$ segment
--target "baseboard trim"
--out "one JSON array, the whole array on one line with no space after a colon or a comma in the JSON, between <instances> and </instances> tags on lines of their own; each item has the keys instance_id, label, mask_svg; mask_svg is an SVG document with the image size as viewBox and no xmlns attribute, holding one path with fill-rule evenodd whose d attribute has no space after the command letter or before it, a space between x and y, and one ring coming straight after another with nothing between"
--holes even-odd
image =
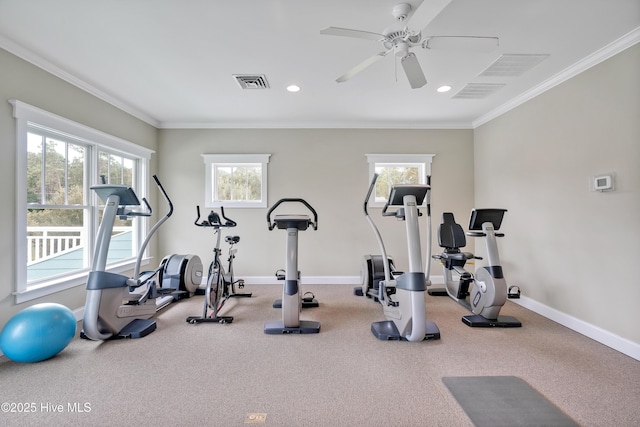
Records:
<instances>
[{"instance_id":1,"label":"baseboard trim","mask_svg":"<svg viewBox=\"0 0 640 427\"><path fill-rule=\"evenodd\" d=\"M77 321L79 321L83 320L85 308L84 306L73 310L73 312Z\"/></svg>"},{"instance_id":2,"label":"baseboard trim","mask_svg":"<svg viewBox=\"0 0 640 427\"><path fill-rule=\"evenodd\" d=\"M640 344L619 336L603 329L543 304L525 296L518 298L508 300L577 332L600 343L635 359L640 361ZM362 279L358 276L301 276L301 285L360 285ZM243 276L246 285L267 285L282 283L273 276ZM75 316L78 321L83 320L84 306L73 310ZM431 280L433 285L444 285L443 276L432 276ZM4 353L0 352L0 358Z\"/></svg>"},{"instance_id":3,"label":"baseboard trim","mask_svg":"<svg viewBox=\"0 0 640 427\"><path fill-rule=\"evenodd\" d=\"M301 285L361 285L361 278L358 276L308 276L302 275L300 281ZM242 276L246 285L269 285L283 283L277 280L275 276ZM432 284L440 285L444 284L443 276L432 276L431 278Z\"/></svg>"},{"instance_id":4,"label":"baseboard trim","mask_svg":"<svg viewBox=\"0 0 640 427\"><path fill-rule=\"evenodd\" d=\"M603 329L543 304L522 295L519 299L509 299L513 302L579 333L598 342L637 360L640 360L640 344L619 336ZM361 278L357 276L303 276L301 278L301 285L361 285ZM274 276L253 276L244 278L247 285L281 284ZM431 276L432 285L444 285L444 276Z\"/></svg>"},{"instance_id":5,"label":"baseboard trim","mask_svg":"<svg viewBox=\"0 0 640 427\"><path fill-rule=\"evenodd\" d=\"M640 361L640 344L634 342L567 314L534 300L522 295L519 299L511 299L511 301L540 315L558 323L600 343L624 354L630 357Z\"/></svg>"}]
</instances>

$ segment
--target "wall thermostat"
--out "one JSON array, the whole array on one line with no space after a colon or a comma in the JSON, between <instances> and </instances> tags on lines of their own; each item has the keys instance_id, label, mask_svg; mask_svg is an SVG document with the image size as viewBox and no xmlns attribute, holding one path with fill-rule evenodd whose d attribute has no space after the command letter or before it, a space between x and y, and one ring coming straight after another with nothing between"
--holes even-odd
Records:
<instances>
[{"instance_id":1,"label":"wall thermostat","mask_svg":"<svg viewBox=\"0 0 640 427\"><path fill-rule=\"evenodd\" d=\"M602 175L594 177L594 181L593 183L595 191L607 191L613 189L613 177L610 173L606 175Z\"/></svg>"}]
</instances>

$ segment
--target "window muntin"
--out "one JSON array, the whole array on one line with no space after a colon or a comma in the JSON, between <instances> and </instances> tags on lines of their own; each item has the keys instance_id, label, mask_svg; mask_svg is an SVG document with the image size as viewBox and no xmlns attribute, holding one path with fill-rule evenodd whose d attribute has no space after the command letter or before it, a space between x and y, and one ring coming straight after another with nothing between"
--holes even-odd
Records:
<instances>
[{"instance_id":1,"label":"window muntin","mask_svg":"<svg viewBox=\"0 0 640 427\"><path fill-rule=\"evenodd\" d=\"M110 184L117 184L133 186L134 182L135 171L134 168L137 161L133 158L127 157L121 154L100 150L98 154L98 175L102 181L104 176L104 182Z\"/></svg>"},{"instance_id":2,"label":"window muntin","mask_svg":"<svg viewBox=\"0 0 640 427\"><path fill-rule=\"evenodd\" d=\"M431 173L431 163L434 155L430 154L366 154L369 164L369 183L376 172L379 175L377 180L375 189L369 201L370 206L376 206L380 207L384 205L388 197L392 185L397 184L426 184Z\"/></svg>"},{"instance_id":3,"label":"window muntin","mask_svg":"<svg viewBox=\"0 0 640 427\"><path fill-rule=\"evenodd\" d=\"M212 207L263 207L267 207L267 166L270 154L258 154L226 155L204 154L203 158L206 166L205 185L205 207Z\"/></svg>"},{"instance_id":4,"label":"window muntin","mask_svg":"<svg viewBox=\"0 0 640 427\"><path fill-rule=\"evenodd\" d=\"M255 164L218 164L214 166L215 174L214 182L218 183L214 187L214 200L218 201L222 203L233 201L260 202L261 198L261 183L262 165L257 163Z\"/></svg>"},{"instance_id":5,"label":"window muntin","mask_svg":"<svg viewBox=\"0 0 640 427\"><path fill-rule=\"evenodd\" d=\"M102 209L99 198L90 190L90 186L101 182L99 175L106 174L106 182L130 185L143 195L147 187L145 174L152 151L21 102L11 99L16 120L16 192L16 303L24 302L85 283ZM129 269L133 265L142 233L146 226L144 221L115 223L114 238L109 250L108 269L115 272Z\"/></svg>"},{"instance_id":6,"label":"window muntin","mask_svg":"<svg viewBox=\"0 0 640 427\"><path fill-rule=\"evenodd\" d=\"M27 263L27 287L53 277L59 277L87 268L89 253L86 249L88 219L90 215L90 207L87 203L86 168L90 147L62 135L58 135L34 125L29 125L27 136L27 210L26 215Z\"/></svg>"}]
</instances>

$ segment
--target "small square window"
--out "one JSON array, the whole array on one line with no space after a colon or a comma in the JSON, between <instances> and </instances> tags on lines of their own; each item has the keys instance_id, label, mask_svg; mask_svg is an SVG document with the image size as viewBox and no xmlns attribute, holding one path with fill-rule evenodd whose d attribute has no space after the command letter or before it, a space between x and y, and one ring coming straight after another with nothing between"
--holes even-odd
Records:
<instances>
[{"instance_id":1,"label":"small square window","mask_svg":"<svg viewBox=\"0 0 640 427\"><path fill-rule=\"evenodd\" d=\"M226 155L204 154L203 156L206 167L205 188L205 207L257 207L262 208L267 207L267 166L270 154L232 154Z\"/></svg>"}]
</instances>

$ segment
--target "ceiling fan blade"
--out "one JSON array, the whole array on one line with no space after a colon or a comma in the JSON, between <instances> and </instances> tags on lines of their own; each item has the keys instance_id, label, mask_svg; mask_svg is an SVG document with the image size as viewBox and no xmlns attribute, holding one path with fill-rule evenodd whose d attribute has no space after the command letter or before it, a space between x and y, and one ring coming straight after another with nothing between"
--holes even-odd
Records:
<instances>
[{"instance_id":1,"label":"ceiling fan blade","mask_svg":"<svg viewBox=\"0 0 640 427\"><path fill-rule=\"evenodd\" d=\"M370 40L379 41L385 38L385 36L381 34L370 32L358 30L336 27L328 27L320 31L320 34L327 35L343 36L348 37L361 38Z\"/></svg>"},{"instance_id":2,"label":"ceiling fan blade","mask_svg":"<svg viewBox=\"0 0 640 427\"><path fill-rule=\"evenodd\" d=\"M420 88L426 84L427 82L418 60L414 53L411 52L401 59L401 63L411 87L414 89Z\"/></svg>"},{"instance_id":3,"label":"ceiling fan blade","mask_svg":"<svg viewBox=\"0 0 640 427\"><path fill-rule=\"evenodd\" d=\"M436 49L459 50L478 52L488 52L496 49L499 45L499 37L477 36L429 36L423 38L422 47L426 49Z\"/></svg>"},{"instance_id":4,"label":"ceiling fan blade","mask_svg":"<svg viewBox=\"0 0 640 427\"><path fill-rule=\"evenodd\" d=\"M407 19L412 22L411 27L418 30L421 30L427 27L430 22L444 10L444 8L453 0L424 0L421 4Z\"/></svg>"},{"instance_id":5,"label":"ceiling fan blade","mask_svg":"<svg viewBox=\"0 0 640 427\"><path fill-rule=\"evenodd\" d=\"M368 67L373 64L385 57L391 50L381 52L367 59L354 67L346 73L338 78L336 82L340 83L348 80Z\"/></svg>"}]
</instances>

